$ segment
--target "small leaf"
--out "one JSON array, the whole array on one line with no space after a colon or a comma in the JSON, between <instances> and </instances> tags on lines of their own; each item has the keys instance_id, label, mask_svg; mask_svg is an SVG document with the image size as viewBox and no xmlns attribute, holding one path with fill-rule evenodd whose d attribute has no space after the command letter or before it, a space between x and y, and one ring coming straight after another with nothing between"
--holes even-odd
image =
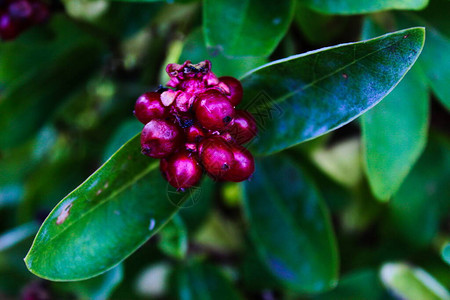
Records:
<instances>
[{"instance_id":1,"label":"small leaf","mask_svg":"<svg viewBox=\"0 0 450 300\"><path fill-rule=\"evenodd\" d=\"M190 262L188 265L177 268L171 276L171 290L175 293L174 298L179 300L202 299L228 300L233 299L239 300L243 298L235 288L230 280L217 268L211 265L203 264L199 262Z\"/></svg>"},{"instance_id":2,"label":"small leaf","mask_svg":"<svg viewBox=\"0 0 450 300\"><path fill-rule=\"evenodd\" d=\"M188 241L187 230L180 216L176 215L172 219L159 233L160 239L158 243L158 246L161 251L168 255L178 259L182 259L186 256L188 245Z\"/></svg>"},{"instance_id":3,"label":"small leaf","mask_svg":"<svg viewBox=\"0 0 450 300\"><path fill-rule=\"evenodd\" d=\"M450 265L450 242L448 242L442 247L441 254L441 255L443 259L446 263Z\"/></svg>"},{"instance_id":4,"label":"small leaf","mask_svg":"<svg viewBox=\"0 0 450 300\"><path fill-rule=\"evenodd\" d=\"M380 273L381 278L385 286L395 295L400 299L417 300L439 300L450 299L450 294L440 283L429 274L422 269L413 267L403 263L387 263L381 268Z\"/></svg>"},{"instance_id":5,"label":"small leaf","mask_svg":"<svg viewBox=\"0 0 450 300\"><path fill-rule=\"evenodd\" d=\"M269 56L281 40L285 34L291 22L294 10L294 0L273 1L269 0L205 0L203 6L203 25L207 46L211 52L223 53L227 56L235 57L252 56Z\"/></svg>"},{"instance_id":6,"label":"small leaf","mask_svg":"<svg viewBox=\"0 0 450 300\"><path fill-rule=\"evenodd\" d=\"M252 69L257 67L266 63L267 59L263 57L235 58L230 58L226 57L222 54L212 55L208 52L204 45L204 39L203 32L199 29L193 31L188 37L185 42L179 61L181 63L187 60L194 62L199 62L207 59L211 61L214 73L219 76L230 76L239 77Z\"/></svg>"},{"instance_id":7,"label":"small leaf","mask_svg":"<svg viewBox=\"0 0 450 300\"><path fill-rule=\"evenodd\" d=\"M338 263L338 258L335 238L332 230L329 216L326 208L315 187L301 170L289 158L277 156L258 161L252 180L245 184L244 210L250 227L250 234L258 253L274 276L286 287L298 292L309 293L324 291L331 288L337 283Z\"/></svg>"},{"instance_id":8,"label":"small leaf","mask_svg":"<svg viewBox=\"0 0 450 300\"><path fill-rule=\"evenodd\" d=\"M393 227L398 231L412 244L418 246L424 246L429 244L438 231L441 218L448 214L450 207L448 200L450 197L450 190L448 187L448 181L450 174L450 142L444 138L439 136L431 136L427 146L424 152L401 186L399 190L394 196L389 206L391 218L393 222Z\"/></svg>"},{"instance_id":9,"label":"small leaf","mask_svg":"<svg viewBox=\"0 0 450 300\"><path fill-rule=\"evenodd\" d=\"M421 51L424 41L424 28L414 28L399 31L366 41L340 45L290 57L267 64L254 70L243 77L244 99L240 106L246 108L254 114L259 127L259 135L250 146L255 154L268 155L321 135L344 125L374 106L394 88L415 62Z\"/></svg>"},{"instance_id":10,"label":"small leaf","mask_svg":"<svg viewBox=\"0 0 450 300\"><path fill-rule=\"evenodd\" d=\"M419 10L424 8L428 4L428 0L386 0L382 1L364 0L302 0L312 9L325 14L340 14L344 15L357 14L361 14L392 9L407 10Z\"/></svg>"},{"instance_id":11,"label":"small leaf","mask_svg":"<svg viewBox=\"0 0 450 300\"><path fill-rule=\"evenodd\" d=\"M140 136L137 135L116 152L109 160L76 189L67 196L54 208L41 227L25 260L27 266L31 272L43 278L59 281L87 279L107 271L125 259L167 223L184 201L196 195L198 188L182 193L175 193L163 178L158 170L158 162L145 156L140 153Z\"/></svg>"},{"instance_id":12,"label":"small leaf","mask_svg":"<svg viewBox=\"0 0 450 300\"><path fill-rule=\"evenodd\" d=\"M413 68L384 100L384 101L362 116L361 120L363 139L364 160L369 181L375 196L381 200L389 200L396 192L424 149L427 139L429 104L429 97L426 79L417 66ZM378 30L369 17L365 22L363 29L363 39L379 34L382 30Z\"/></svg>"}]
</instances>

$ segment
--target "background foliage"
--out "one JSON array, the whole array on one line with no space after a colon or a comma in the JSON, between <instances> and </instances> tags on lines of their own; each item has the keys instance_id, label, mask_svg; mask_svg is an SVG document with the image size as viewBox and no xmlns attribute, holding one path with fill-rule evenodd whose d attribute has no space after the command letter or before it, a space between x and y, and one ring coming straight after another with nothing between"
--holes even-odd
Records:
<instances>
[{"instance_id":1,"label":"background foliage","mask_svg":"<svg viewBox=\"0 0 450 300\"><path fill-rule=\"evenodd\" d=\"M70 0L55 4L56 11L48 24L28 30L13 42L0 42L0 299L15 299L35 293L47 299L450 299L450 188L450 117L450 25L448 0L276 0L138 1ZM166 82L165 64L187 60L196 62L210 58L215 74L240 77L245 88L242 106L255 114L261 133L250 146L257 159L253 180L240 184L203 181L200 187L181 194L171 189L158 173L158 162L141 155L137 135L143 126L131 114L137 96ZM426 27L426 41L422 51L423 30L416 26ZM382 37L362 43L357 42L378 36ZM350 44L317 50L342 43Z\"/></svg>"}]
</instances>

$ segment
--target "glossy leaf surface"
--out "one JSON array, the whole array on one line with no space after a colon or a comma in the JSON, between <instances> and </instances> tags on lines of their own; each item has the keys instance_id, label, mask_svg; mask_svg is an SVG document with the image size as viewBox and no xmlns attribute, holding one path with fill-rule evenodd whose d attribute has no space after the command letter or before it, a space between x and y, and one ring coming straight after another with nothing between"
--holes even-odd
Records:
<instances>
[{"instance_id":1,"label":"glossy leaf surface","mask_svg":"<svg viewBox=\"0 0 450 300\"><path fill-rule=\"evenodd\" d=\"M285 34L292 19L294 8L294 1L290 0L275 1L267 0L205 0L203 6L203 25L207 46L212 51L234 57L251 56L266 56L270 55ZM223 11L228 11L224 15Z\"/></svg>"},{"instance_id":2,"label":"glossy leaf surface","mask_svg":"<svg viewBox=\"0 0 450 300\"><path fill-rule=\"evenodd\" d=\"M246 108L253 113L259 126L259 135L252 143L250 147L255 154L265 155L274 153L304 141L317 137L346 124L374 106L388 94L398 83L415 62L421 51L424 41L424 28L411 28L361 42L340 45L290 57L270 63L254 70L243 77L244 97L240 107Z\"/></svg>"},{"instance_id":3,"label":"glossy leaf surface","mask_svg":"<svg viewBox=\"0 0 450 300\"><path fill-rule=\"evenodd\" d=\"M308 293L324 291L334 286L337 282L338 258L335 238L331 226L328 212L315 186L295 164L292 160L285 157L280 156L276 158L266 158L257 162L256 169L251 181L245 183L245 199L244 204L246 217L249 225L250 234L259 254L273 275L286 287L295 291Z\"/></svg>"},{"instance_id":4,"label":"glossy leaf surface","mask_svg":"<svg viewBox=\"0 0 450 300\"><path fill-rule=\"evenodd\" d=\"M76 189L63 199L49 215L39 231L25 261L30 271L41 277L53 280L79 280L92 277L108 270L116 265L132 253L157 231L164 226L177 210L180 204L190 196L191 192L177 193L171 189L158 170L158 162L145 156L140 153L140 136L137 135L116 152L108 161Z\"/></svg>"},{"instance_id":5,"label":"glossy leaf surface","mask_svg":"<svg viewBox=\"0 0 450 300\"><path fill-rule=\"evenodd\" d=\"M346 15L355 14L360 14L385 10L395 9L414 10L419 10L424 8L428 4L428 0L380 0L376 1L368 0L304 0L312 9L325 14L342 14Z\"/></svg>"}]
</instances>

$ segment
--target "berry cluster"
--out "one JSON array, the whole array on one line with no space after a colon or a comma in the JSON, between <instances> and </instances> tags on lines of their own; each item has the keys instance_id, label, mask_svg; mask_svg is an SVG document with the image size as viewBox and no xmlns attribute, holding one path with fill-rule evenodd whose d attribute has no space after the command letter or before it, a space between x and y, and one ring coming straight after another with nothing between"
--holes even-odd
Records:
<instances>
[{"instance_id":1,"label":"berry cluster","mask_svg":"<svg viewBox=\"0 0 450 300\"><path fill-rule=\"evenodd\" d=\"M154 158L160 158L160 168L163 175L171 185L178 189L183 189L196 185L201 178L204 171L214 179L238 182L248 179L254 171L254 159L250 152L241 145L250 141L257 133L256 122L250 113L234 108L242 99L243 90L239 81L232 77L223 77L217 78L211 71L211 64L209 60L196 64L186 61L183 65L169 64L166 69L170 79L166 86L174 89L161 88L154 92L149 92L142 95L137 99L134 114L144 125L141 136L142 153Z\"/></svg>"},{"instance_id":2,"label":"berry cluster","mask_svg":"<svg viewBox=\"0 0 450 300\"><path fill-rule=\"evenodd\" d=\"M0 0L0 38L3 40L11 40L17 37L24 30L33 25L40 24L44 22L48 19L50 14L49 7L44 3L39 0Z\"/></svg>"}]
</instances>

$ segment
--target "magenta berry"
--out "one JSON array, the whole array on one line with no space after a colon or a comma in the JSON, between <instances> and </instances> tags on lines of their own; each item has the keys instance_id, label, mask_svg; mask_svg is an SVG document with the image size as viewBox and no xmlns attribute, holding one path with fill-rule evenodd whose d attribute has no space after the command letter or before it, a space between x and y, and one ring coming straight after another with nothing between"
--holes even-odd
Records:
<instances>
[{"instance_id":1,"label":"magenta berry","mask_svg":"<svg viewBox=\"0 0 450 300\"><path fill-rule=\"evenodd\" d=\"M222 138L216 137L211 137L201 142L199 146L199 153L202 164L205 169L213 178L217 179L221 179L233 165L234 159L232 149Z\"/></svg>"},{"instance_id":2,"label":"magenta berry","mask_svg":"<svg viewBox=\"0 0 450 300\"><path fill-rule=\"evenodd\" d=\"M11 2L8 8L8 12L11 17L11 18L21 20L27 19L31 17L33 13L33 8L30 2L26 0L19 0L17 1Z\"/></svg>"},{"instance_id":3,"label":"magenta berry","mask_svg":"<svg viewBox=\"0 0 450 300\"><path fill-rule=\"evenodd\" d=\"M248 179L253 174L255 166L253 157L249 151L241 145L250 141L257 133L257 128L255 120L250 113L233 108L241 101L243 94L242 86L238 80L232 77L222 77L218 79L211 70L211 63L206 61L195 64L188 61L182 64L169 64L166 69L170 79L167 84L171 89L161 87L155 92L143 94L135 103L135 114L139 121L146 124L142 130L141 141L142 153L155 158L162 158L160 162L160 168L164 177L171 185L180 190L194 186L200 181L202 174L206 173L216 180L225 180L239 182ZM29 1L27 0L11 0L15 1Z\"/></svg>"},{"instance_id":4,"label":"magenta berry","mask_svg":"<svg viewBox=\"0 0 450 300\"><path fill-rule=\"evenodd\" d=\"M249 112L241 110L235 110L235 115L233 123L230 127L229 132L238 145L244 144L248 142L254 138L257 134L257 125L255 120Z\"/></svg>"},{"instance_id":5,"label":"magenta berry","mask_svg":"<svg viewBox=\"0 0 450 300\"><path fill-rule=\"evenodd\" d=\"M226 95L230 102L233 106L236 106L241 102L243 94L243 88L239 80L229 76L219 77L219 81L223 83L227 86L229 90L229 95L227 92Z\"/></svg>"},{"instance_id":6,"label":"magenta berry","mask_svg":"<svg viewBox=\"0 0 450 300\"><path fill-rule=\"evenodd\" d=\"M158 119L154 119L147 123L144 127L142 131L141 138L141 143L142 153L148 156L155 158L163 158L168 156L177 150L181 145L183 140L182 133L181 129L174 124L166 120Z\"/></svg>"},{"instance_id":7,"label":"magenta berry","mask_svg":"<svg viewBox=\"0 0 450 300\"><path fill-rule=\"evenodd\" d=\"M182 189L191 187L197 184L200 180L202 176L202 169L200 165L196 159L195 159L194 155L186 151L180 151L165 159L161 159L160 166L161 171L168 182L174 187L178 189Z\"/></svg>"},{"instance_id":8,"label":"magenta berry","mask_svg":"<svg viewBox=\"0 0 450 300\"><path fill-rule=\"evenodd\" d=\"M4 40L9 40L13 39L18 36L20 32L20 28L18 23L13 20L10 15L6 13L2 13L0 16L0 38Z\"/></svg>"},{"instance_id":9,"label":"magenta berry","mask_svg":"<svg viewBox=\"0 0 450 300\"><path fill-rule=\"evenodd\" d=\"M205 128L209 130L220 130L226 127L232 120L234 116L234 108L226 97L217 90L208 90L208 91L200 95L197 100L194 106L196 116L201 125Z\"/></svg>"},{"instance_id":10,"label":"magenta berry","mask_svg":"<svg viewBox=\"0 0 450 300\"><path fill-rule=\"evenodd\" d=\"M146 124L152 120L159 118L165 118L168 114L168 108L163 105L160 98L161 93L153 92L147 92L139 97L136 102L135 107L134 113L137 118L141 123Z\"/></svg>"},{"instance_id":11,"label":"magenta berry","mask_svg":"<svg viewBox=\"0 0 450 300\"><path fill-rule=\"evenodd\" d=\"M228 181L239 182L246 180L253 174L255 167L254 163L254 159L251 153L247 149L242 146L238 145L232 145L231 147L234 158L234 162L230 170L224 174L223 179Z\"/></svg>"},{"instance_id":12,"label":"magenta berry","mask_svg":"<svg viewBox=\"0 0 450 300\"><path fill-rule=\"evenodd\" d=\"M201 140L205 138L206 134L205 130L197 123L185 129L186 139L187 142L196 143L200 142Z\"/></svg>"}]
</instances>

